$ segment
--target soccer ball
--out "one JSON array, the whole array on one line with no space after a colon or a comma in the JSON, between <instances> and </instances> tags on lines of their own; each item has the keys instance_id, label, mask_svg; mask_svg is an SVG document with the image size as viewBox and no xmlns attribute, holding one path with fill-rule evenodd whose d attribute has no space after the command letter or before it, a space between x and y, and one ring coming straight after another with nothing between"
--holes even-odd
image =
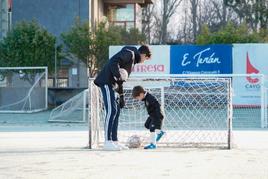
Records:
<instances>
[{"instance_id":1,"label":"soccer ball","mask_svg":"<svg viewBox=\"0 0 268 179\"><path fill-rule=\"evenodd\" d=\"M141 146L142 142L139 136L137 135L133 135L129 137L127 143L129 148L139 148Z\"/></svg>"},{"instance_id":2,"label":"soccer ball","mask_svg":"<svg viewBox=\"0 0 268 179\"><path fill-rule=\"evenodd\" d=\"M121 68L119 69L120 75L122 80L125 81L128 79L128 73L125 69Z\"/></svg>"}]
</instances>

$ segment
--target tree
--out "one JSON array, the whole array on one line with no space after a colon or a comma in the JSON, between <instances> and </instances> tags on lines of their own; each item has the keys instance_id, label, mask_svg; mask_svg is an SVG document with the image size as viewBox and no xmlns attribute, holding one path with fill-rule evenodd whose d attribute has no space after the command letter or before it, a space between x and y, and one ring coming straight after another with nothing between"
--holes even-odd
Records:
<instances>
[{"instance_id":1,"label":"tree","mask_svg":"<svg viewBox=\"0 0 268 179\"><path fill-rule=\"evenodd\" d=\"M88 67L90 76L94 74L95 67L95 63L94 58L92 58L93 54L91 53L93 53L92 49L93 43L92 33L89 27L89 23L85 22L83 23L79 23L81 22L77 20L74 25L69 31L62 34L61 35L62 40L64 44L66 50L65 57L76 62L78 61L76 60L80 60Z\"/></svg>"},{"instance_id":2,"label":"tree","mask_svg":"<svg viewBox=\"0 0 268 179\"><path fill-rule=\"evenodd\" d=\"M161 11L159 16L157 13L154 13L154 19L155 25L154 23L155 31L155 36L157 43L163 44L167 43L168 37L168 25L170 22L171 17L175 14L176 11L180 4L181 4L182 0L161 0L160 3L161 3L160 5Z\"/></svg>"},{"instance_id":3,"label":"tree","mask_svg":"<svg viewBox=\"0 0 268 179\"><path fill-rule=\"evenodd\" d=\"M191 18L188 12L189 10L187 2L184 1L183 7L185 7L182 10L183 13L181 13L182 18L179 22L179 25L180 23L182 27L181 29L177 28L178 29L176 33L176 39L177 39L183 43L191 43L193 41L191 31L191 25L190 18Z\"/></svg>"},{"instance_id":4,"label":"tree","mask_svg":"<svg viewBox=\"0 0 268 179\"><path fill-rule=\"evenodd\" d=\"M198 19L197 20L198 16L198 1L200 0L190 0L191 8L192 19L191 19L193 31L193 41L197 40L196 39L198 27L198 21L197 23Z\"/></svg>"},{"instance_id":5,"label":"tree","mask_svg":"<svg viewBox=\"0 0 268 179\"><path fill-rule=\"evenodd\" d=\"M88 23L82 23L76 22L74 26L67 32L61 35L63 42L66 48L66 54L68 58L76 58L75 61L80 60L87 65L90 77L94 77L100 68L101 69L109 57L109 46L114 45L126 44L130 44L134 45L145 41L145 37L136 29L131 29L127 30L121 27L115 26L110 26L105 22L99 23L93 33L90 28Z\"/></svg>"},{"instance_id":6,"label":"tree","mask_svg":"<svg viewBox=\"0 0 268 179\"><path fill-rule=\"evenodd\" d=\"M223 0L204 0L200 2L199 7L200 11L198 15L198 32L196 35L199 33L203 24L207 24L208 25L210 30L215 31L217 31L222 27L226 25L227 21L232 21L235 17L232 16L233 12L231 11L227 11L227 8L223 1Z\"/></svg>"},{"instance_id":7,"label":"tree","mask_svg":"<svg viewBox=\"0 0 268 179\"><path fill-rule=\"evenodd\" d=\"M156 5L152 4L148 5L142 9L142 34L144 34L148 44L150 44L152 40L151 35L152 35L153 21L153 14L155 6Z\"/></svg>"},{"instance_id":8,"label":"tree","mask_svg":"<svg viewBox=\"0 0 268 179\"><path fill-rule=\"evenodd\" d=\"M217 26L222 26L226 25L227 21L231 19L230 18L228 11L227 13L227 7L225 3L224 4L224 0L221 0L220 4L217 0L212 0L214 1L211 1L213 5L213 9L214 8L216 13L215 14L217 18L218 20L219 18L219 23L218 23L219 25Z\"/></svg>"},{"instance_id":9,"label":"tree","mask_svg":"<svg viewBox=\"0 0 268 179\"><path fill-rule=\"evenodd\" d=\"M237 14L240 19L241 22L245 22L250 26L252 30L257 31L261 28L263 29L267 29L268 27L268 4L267 0L224 0L224 3L229 7L233 9Z\"/></svg>"},{"instance_id":10,"label":"tree","mask_svg":"<svg viewBox=\"0 0 268 179\"><path fill-rule=\"evenodd\" d=\"M127 45L134 45L141 44L146 42L146 38L145 34L141 33L137 28L132 28L128 30L127 30L123 28L121 28L121 34L122 42Z\"/></svg>"},{"instance_id":11,"label":"tree","mask_svg":"<svg viewBox=\"0 0 268 179\"><path fill-rule=\"evenodd\" d=\"M92 48L94 59L96 59L96 69L95 73L101 69L108 59L109 57L109 46L114 45L118 45L123 44L121 33L121 29L120 27L112 26L108 26L106 29L106 24L105 22L101 22L98 26L95 33L94 40Z\"/></svg>"},{"instance_id":12,"label":"tree","mask_svg":"<svg viewBox=\"0 0 268 179\"><path fill-rule=\"evenodd\" d=\"M49 72L53 71L55 54L56 38L46 30L39 25L39 24L34 21L28 22L24 21L17 24L14 27L0 43L0 66L14 67L33 66L47 66L49 71ZM28 74L26 72L25 79L32 83L33 83L34 77L32 74ZM59 54L61 50L60 47L57 47L57 51Z\"/></svg>"},{"instance_id":13,"label":"tree","mask_svg":"<svg viewBox=\"0 0 268 179\"><path fill-rule=\"evenodd\" d=\"M106 27L106 23L105 22L101 22L98 26L94 35L93 49L93 53L96 60L96 65L98 70L102 69L103 66L109 58L109 46L116 45L124 44L125 45L135 45L140 44L145 42L145 37L139 30L135 28L127 29L117 26L109 25L111 26Z\"/></svg>"},{"instance_id":14,"label":"tree","mask_svg":"<svg viewBox=\"0 0 268 179\"><path fill-rule=\"evenodd\" d=\"M263 39L261 39L260 34L251 32L248 29L246 24L244 24L237 26L235 24L231 23L227 23L227 25L221 28L219 31L215 32L210 32L210 31L207 25L202 26L201 34L197 37L197 44L223 44L242 43L254 43L263 42Z\"/></svg>"},{"instance_id":15,"label":"tree","mask_svg":"<svg viewBox=\"0 0 268 179\"><path fill-rule=\"evenodd\" d=\"M87 22L81 23L78 21L76 21L74 26L67 32L62 34L61 36L63 40L64 44L66 48L66 57L76 62L80 60L87 66L89 73L89 77L94 77L97 71L103 64L108 58L109 46L112 45L116 45L121 43L120 29L116 29L115 27L110 27L106 28L106 23L100 23L97 27L94 34L91 29Z\"/></svg>"},{"instance_id":16,"label":"tree","mask_svg":"<svg viewBox=\"0 0 268 179\"><path fill-rule=\"evenodd\" d=\"M94 57L96 60L96 66L98 70L102 69L103 66L109 58L109 46L122 44L133 45L141 44L145 42L145 37L139 30L135 28L127 29L117 26L109 25L111 26L105 27L108 25L104 22L101 22L98 26L94 35L93 50Z\"/></svg>"},{"instance_id":17,"label":"tree","mask_svg":"<svg viewBox=\"0 0 268 179\"><path fill-rule=\"evenodd\" d=\"M205 24L207 25L210 31L218 31L222 27L226 25L227 21L235 22L237 20L237 16L235 14L232 10L227 10L225 3L224 5L224 0L190 0L184 1L181 8L182 13L180 13L181 17L177 22L180 25L177 29L177 39L183 43L195 43L198 35L201 31L202 25Z\"/></svg>"}]
</instances>

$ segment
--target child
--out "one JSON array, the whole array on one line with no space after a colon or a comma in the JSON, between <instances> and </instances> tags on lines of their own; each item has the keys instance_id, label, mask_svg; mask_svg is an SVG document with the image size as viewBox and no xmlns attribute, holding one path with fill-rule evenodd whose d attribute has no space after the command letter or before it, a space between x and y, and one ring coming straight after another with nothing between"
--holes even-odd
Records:
<instances>
[{"instance_id":1,"label":"child","mask_svg":"<svg viewBox=\"0 0 268 179\"><path fill-rule=\"evenodd\" d=\"M154 149L158 146L156 146L156 142L160 140L161 138L165 133L165 132L161 130L162 124L163 119L164 117L161 111L160 105L159 103L154 96L144 90L142 86L135 86L133 89L132 94L133 98L137 99L138 100L143 101L145 102L145 106L149 115L149 116L145 123L145 127L150 130L150 144L147 145L143 148L146 149ZM157 137L156 135L157 133Z\"/></svg>"}]
</instances>

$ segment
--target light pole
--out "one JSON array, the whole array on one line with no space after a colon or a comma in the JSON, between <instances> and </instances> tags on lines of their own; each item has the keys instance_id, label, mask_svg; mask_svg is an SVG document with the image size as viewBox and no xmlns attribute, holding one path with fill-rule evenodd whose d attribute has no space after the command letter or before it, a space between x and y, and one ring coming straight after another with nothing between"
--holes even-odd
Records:
<instances>
[{"instance_id":1,"label":"light pole","mask_svg":"<svg viewBox=\"0 0 268 179\"><path fill-rule=\"evenodd\" d=\"M57 46L55 42L55 50L54 63L55 67L54 76L54 87L55 87L59 86L57 84Z\"/></svg>"}]
</instances>

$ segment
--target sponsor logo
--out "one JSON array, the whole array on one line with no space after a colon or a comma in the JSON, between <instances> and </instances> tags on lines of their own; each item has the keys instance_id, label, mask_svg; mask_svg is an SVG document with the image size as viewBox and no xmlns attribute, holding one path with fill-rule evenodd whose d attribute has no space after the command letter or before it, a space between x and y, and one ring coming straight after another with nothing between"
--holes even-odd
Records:
<instances>
[{"instance_id":1,"label":"sponsor logo","mask_svg":"<svg viewBox=\"0 0 268 179\"><path fill-rule=\"evenodd\" d=\"M164 72L165 70L165 65L161 64L157 64L153 65L136 65L132 68L132 72Z\"/></svg>"},{"instance_id":2,"label":"sponsor logo","mask_svg":"<svg viewBox=\"0 0 268 179\"><path fill-rule=\"evenodd\" d=\"M258 84L259 80L258 78L246 77L246 78L249 83L245 85L245 88L249 90L256 90L260 89L260 84ZM246 74L258 74L259 72L259 70L258 70L251 64L248 52L247 51L246 62Z\"/></svg>"},{"instance_id":3,"label":"sponsor logo","mask_svg":"<svg viewBox=\"0 0 268 179\"><path fill-rule=\"evenodd\" d=\"M212 50L210 49L212 48L207 48L199 52L194 55L192 60L190 59L189 58L189 53L185 53L183 56L183 60L181 62L181 66L187 66L193 63L194 63L196 67L198 67L203 64L221 64L220 58L215 56L215 52L211 52L210 54L207 53ZM207 52L206 54L203 53Z\"/></svg>"},{"instance_id":4,"label":"sponsor logo","mask_svg":"<svg viewBox=\"0 0 268 179\"><path fill-rule=\"evenodd\" d=\"M258 70L251 64L250 59L247 51L246 64L246 74L258 74L259 72L259 70ZM249 83L253 83L251 84L258 83L259 81L259 79L258 78L246 77Z\"/></svg>"}]
</instances>

